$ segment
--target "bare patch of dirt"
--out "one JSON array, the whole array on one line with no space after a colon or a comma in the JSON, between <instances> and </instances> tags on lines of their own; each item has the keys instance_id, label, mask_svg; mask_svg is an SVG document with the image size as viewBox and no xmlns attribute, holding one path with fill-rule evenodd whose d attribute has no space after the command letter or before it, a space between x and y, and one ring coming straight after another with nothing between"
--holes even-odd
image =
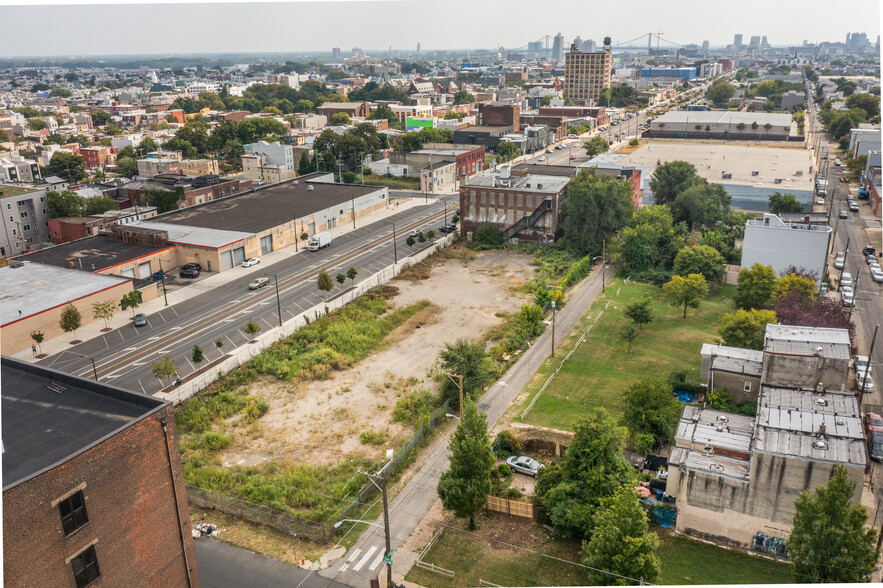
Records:
<instances>
[{"instance_id":1,"label":"bare patch of dirt","mask_svg":"<svg viewBox=\"0 0 883 588\"><path fill-rule=\"evenodd\" d=\"M439 353L446 343L462 338L473 339L501 322L503 313L517 309L528 300L513 290L532 277L531 256L493 252L443 253L428 258L417 273L420 277L398 281L388 288L399 290L393 301L398 307L430 299L433 304L415 315L387 337L379 351L349 369L335 373L327 380L297 385L269 380L252 384L249 391L270 403L270 410L250 430L227 423L232 442L221 458L225 465L255 466L278 457L311 465L332 465L357 455L379 460L387 449L397 446L411 437L413 429L392 421L392 413L398 399L408 392L422 389L435 392L438 386L430 375ZM362 432L372 443L363 443Z\"/></svg>"}]
</instances>

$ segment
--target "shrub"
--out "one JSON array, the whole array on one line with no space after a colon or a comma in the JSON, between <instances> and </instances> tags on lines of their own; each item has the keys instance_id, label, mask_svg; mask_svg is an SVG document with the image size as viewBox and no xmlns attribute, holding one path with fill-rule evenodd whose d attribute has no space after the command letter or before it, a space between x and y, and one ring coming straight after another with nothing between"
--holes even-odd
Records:
<instances>
[{"instance_id":1,"label":"shrub","mask_svg":"<svg viewBox=\"0 0 883 588\"><path fill-rule=\"evenodd\" d=\"M495 248L503 245L503 241L502 234L498 228L494 225L489 223L484 223L478 227L475 233L475 241L479 249L486 248Z\"/></svg>"},{"instance_id":2,"label":"shrub","mask_svg":"<svg viewBox=\"0 0 883 588\"><path fill-rule=\"evenodd\" d=\"M425 421L440 404L438 396L422 389L417 391L407 393L399 399L393 411L393 421L417 428Z\"/></svg>"},{"instance_id":3,"label":"shrub","mask_svg":"<svg viewBox=\"0 0 883 588\"><path fill-rule=\"evenodd\" d=\"M497 471L497 476L500 478L507 478L513 475L511 468L508 464L504 463L498 466Z\"/></svg>"},{"instance_id":4,"label":"shrub","mask_svg":"<svg viewBox=\"0 0 883 588\"><path fill-rule=\"evenodd\" d=\"M376 431L372 429L364 430L360 435L360 440L362 444L379 446L384 444L386 440L386 434L381 431Z\"/></svg>"},{"instance_id":5,"label":"shrub","mask_svg":"<svg viewBox=\"0 0 883 588\"><path fill-rule=\"evenodd\" d=\"M590 273L592 266L592 260L590 256L585 256L571 266L570 270L565 275L560 285L566 289L583 279Z\"/></svg>"},{"instance_id":6,"label":"shrub","mask_svg":"<svg viewBox=\"0 0 883 588\"><path fill-rule=\"evenodd\" d=\"M211 451L217 451L225 449L229 444L229 439L226 435L212 431L207 431L202 436L200 445L204 449Z\"/></svg>"},{"instance_id":7,"label":"shrub","mask_svg":"<svg viewBox=\"0 0 883 588\"><path fill-rule=\"evenodd\" d=\"M512 454L520 454L522 450L522 443L510 430L504 430L499 433L495 439L494 444L496 445L498 452L503 451Z\"/></svg>"}]
</instances>

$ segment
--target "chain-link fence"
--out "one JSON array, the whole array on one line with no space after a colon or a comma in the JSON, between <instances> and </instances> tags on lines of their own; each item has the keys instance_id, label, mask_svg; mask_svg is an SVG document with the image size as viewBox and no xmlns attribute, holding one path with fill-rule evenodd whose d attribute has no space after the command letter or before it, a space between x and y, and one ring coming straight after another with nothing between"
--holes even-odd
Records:
<instances>
[{"instance_id":1,"label":"chain-link fence","mask_svg":"<svg viewBox=\"0 0 883 588\"><path fill-rule=\"evenodd\" d=\"M256 523L264 525L308 539L319 544L324 544L328 539L331 533L323 524L312 521L307 521L285 512L193 486L187 485L186 489L189 502L199 507L212 509Z\"/></svg>"}]
</instances>

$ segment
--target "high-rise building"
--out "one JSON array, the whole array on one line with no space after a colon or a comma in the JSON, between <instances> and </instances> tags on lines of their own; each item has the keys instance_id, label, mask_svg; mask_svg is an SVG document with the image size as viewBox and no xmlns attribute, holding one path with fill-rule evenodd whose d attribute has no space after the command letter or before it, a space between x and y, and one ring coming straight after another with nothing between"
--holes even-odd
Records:
<instances>
[{"instance_id":1,"label":"high-rise building","mask_svg":"<svg viewBox=\"0 0 883 588\"><path fill-rule=\"evenodd\" d=\"M416 50L418 55L422 55L421 45L418 41Z\"/></svg>"},{"instance_id":2,"label":"high-rise building","mask_svg":"<svg viewBox=\"0 0 883 588\"><path fill-rule=\"evenodd\" d=\"M554 38L552 52L552 59L556 61L564 61L564 38L562 34L558 33Z\"/></svg>"},{"instance_id":3,"label":"high-rise building","mask_svg":"<svg viewBox=\"0 0 883 588\"><path fill-rule=\"evenodd\" d=\"M761 47L766 48L770 47L769 46L768 39L766 35L763 35L761 41Z\"/></svg>"},{"instance_id":4,"label":"high-rise building","mask_svg":"<svg viewBox=\"0 0 883 588\"><path fill-rule=\"evenodd\" d=\"M742 46L743 42L743 35L741 34L735 34L734 36L734 40L733 44L736 49L740 48Z\"/></svg>"},{"instance_id":5,"label":"high-rise building","mask_svg":"<svg viewBox=\"0 0 883 588\"><path fill-rule=\"evenodd\" d=\"M332 58L335 60L340 60L341 54L341 49L338 47L334 47L332 50Z\"/></svg>"},{"instance_id":6,"label":"high-rise building","mask_svg":"<svg viewBox=\"0 0 883 588\"><path fill-rule=\"evenodd\" d=\"M597 45L594 40L588 39L583 44L581 48L581 52L595 52L597 49Z\"/></svg>"},{"instance_id":7,"label":"high-rise building","mask_svg":"<svg viewBox=\"0 0 883 588\"><path fill-rule=\"evenodd\" d=\"M759 48L761 39L761 37L756 35L750 37L750 48L755 49Z\"/></svg>"},{"instance_id":8,"label":"high-rise building","mask_svg":"<svg viewBox=\"0 0 883 588\"><path fill-rule=\"evenodd\" d=\"M704 40L702 44L702 52L704 53L708 53L709 49L709 42L708 40Z\"/></svg>"},{"instance_id":9,"label":"high-rise building","mask_svg":"<svg viewBox=\"0 0 883 588\"><path fill-rule=\"evenodd\" d=\"M590 105L596 104L602 90L610 87L612 59L610 50L594 52L582 52L572 45L570 52L565 54L565 91L567 95L574 103Z\"/></svg>"}]
</instances>

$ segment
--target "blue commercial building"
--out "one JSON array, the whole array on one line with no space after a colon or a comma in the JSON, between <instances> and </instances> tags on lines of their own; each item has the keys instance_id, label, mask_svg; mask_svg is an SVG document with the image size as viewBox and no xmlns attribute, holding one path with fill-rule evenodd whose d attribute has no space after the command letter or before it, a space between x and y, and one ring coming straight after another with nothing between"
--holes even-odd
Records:
<instances>
[{"instance_id":1,"label":"blue commercial building","mask_svg":"<svg viewBox=\"0 0 883 588\"><path fill-rule=\"evenodd\" d=\"M680 78L681 79L695 79L697 75L697 68L690 68L684 67L682 68L643 68L641 71L641 76L645 78L652 77Z\"/></svg>"}]
</instances>

